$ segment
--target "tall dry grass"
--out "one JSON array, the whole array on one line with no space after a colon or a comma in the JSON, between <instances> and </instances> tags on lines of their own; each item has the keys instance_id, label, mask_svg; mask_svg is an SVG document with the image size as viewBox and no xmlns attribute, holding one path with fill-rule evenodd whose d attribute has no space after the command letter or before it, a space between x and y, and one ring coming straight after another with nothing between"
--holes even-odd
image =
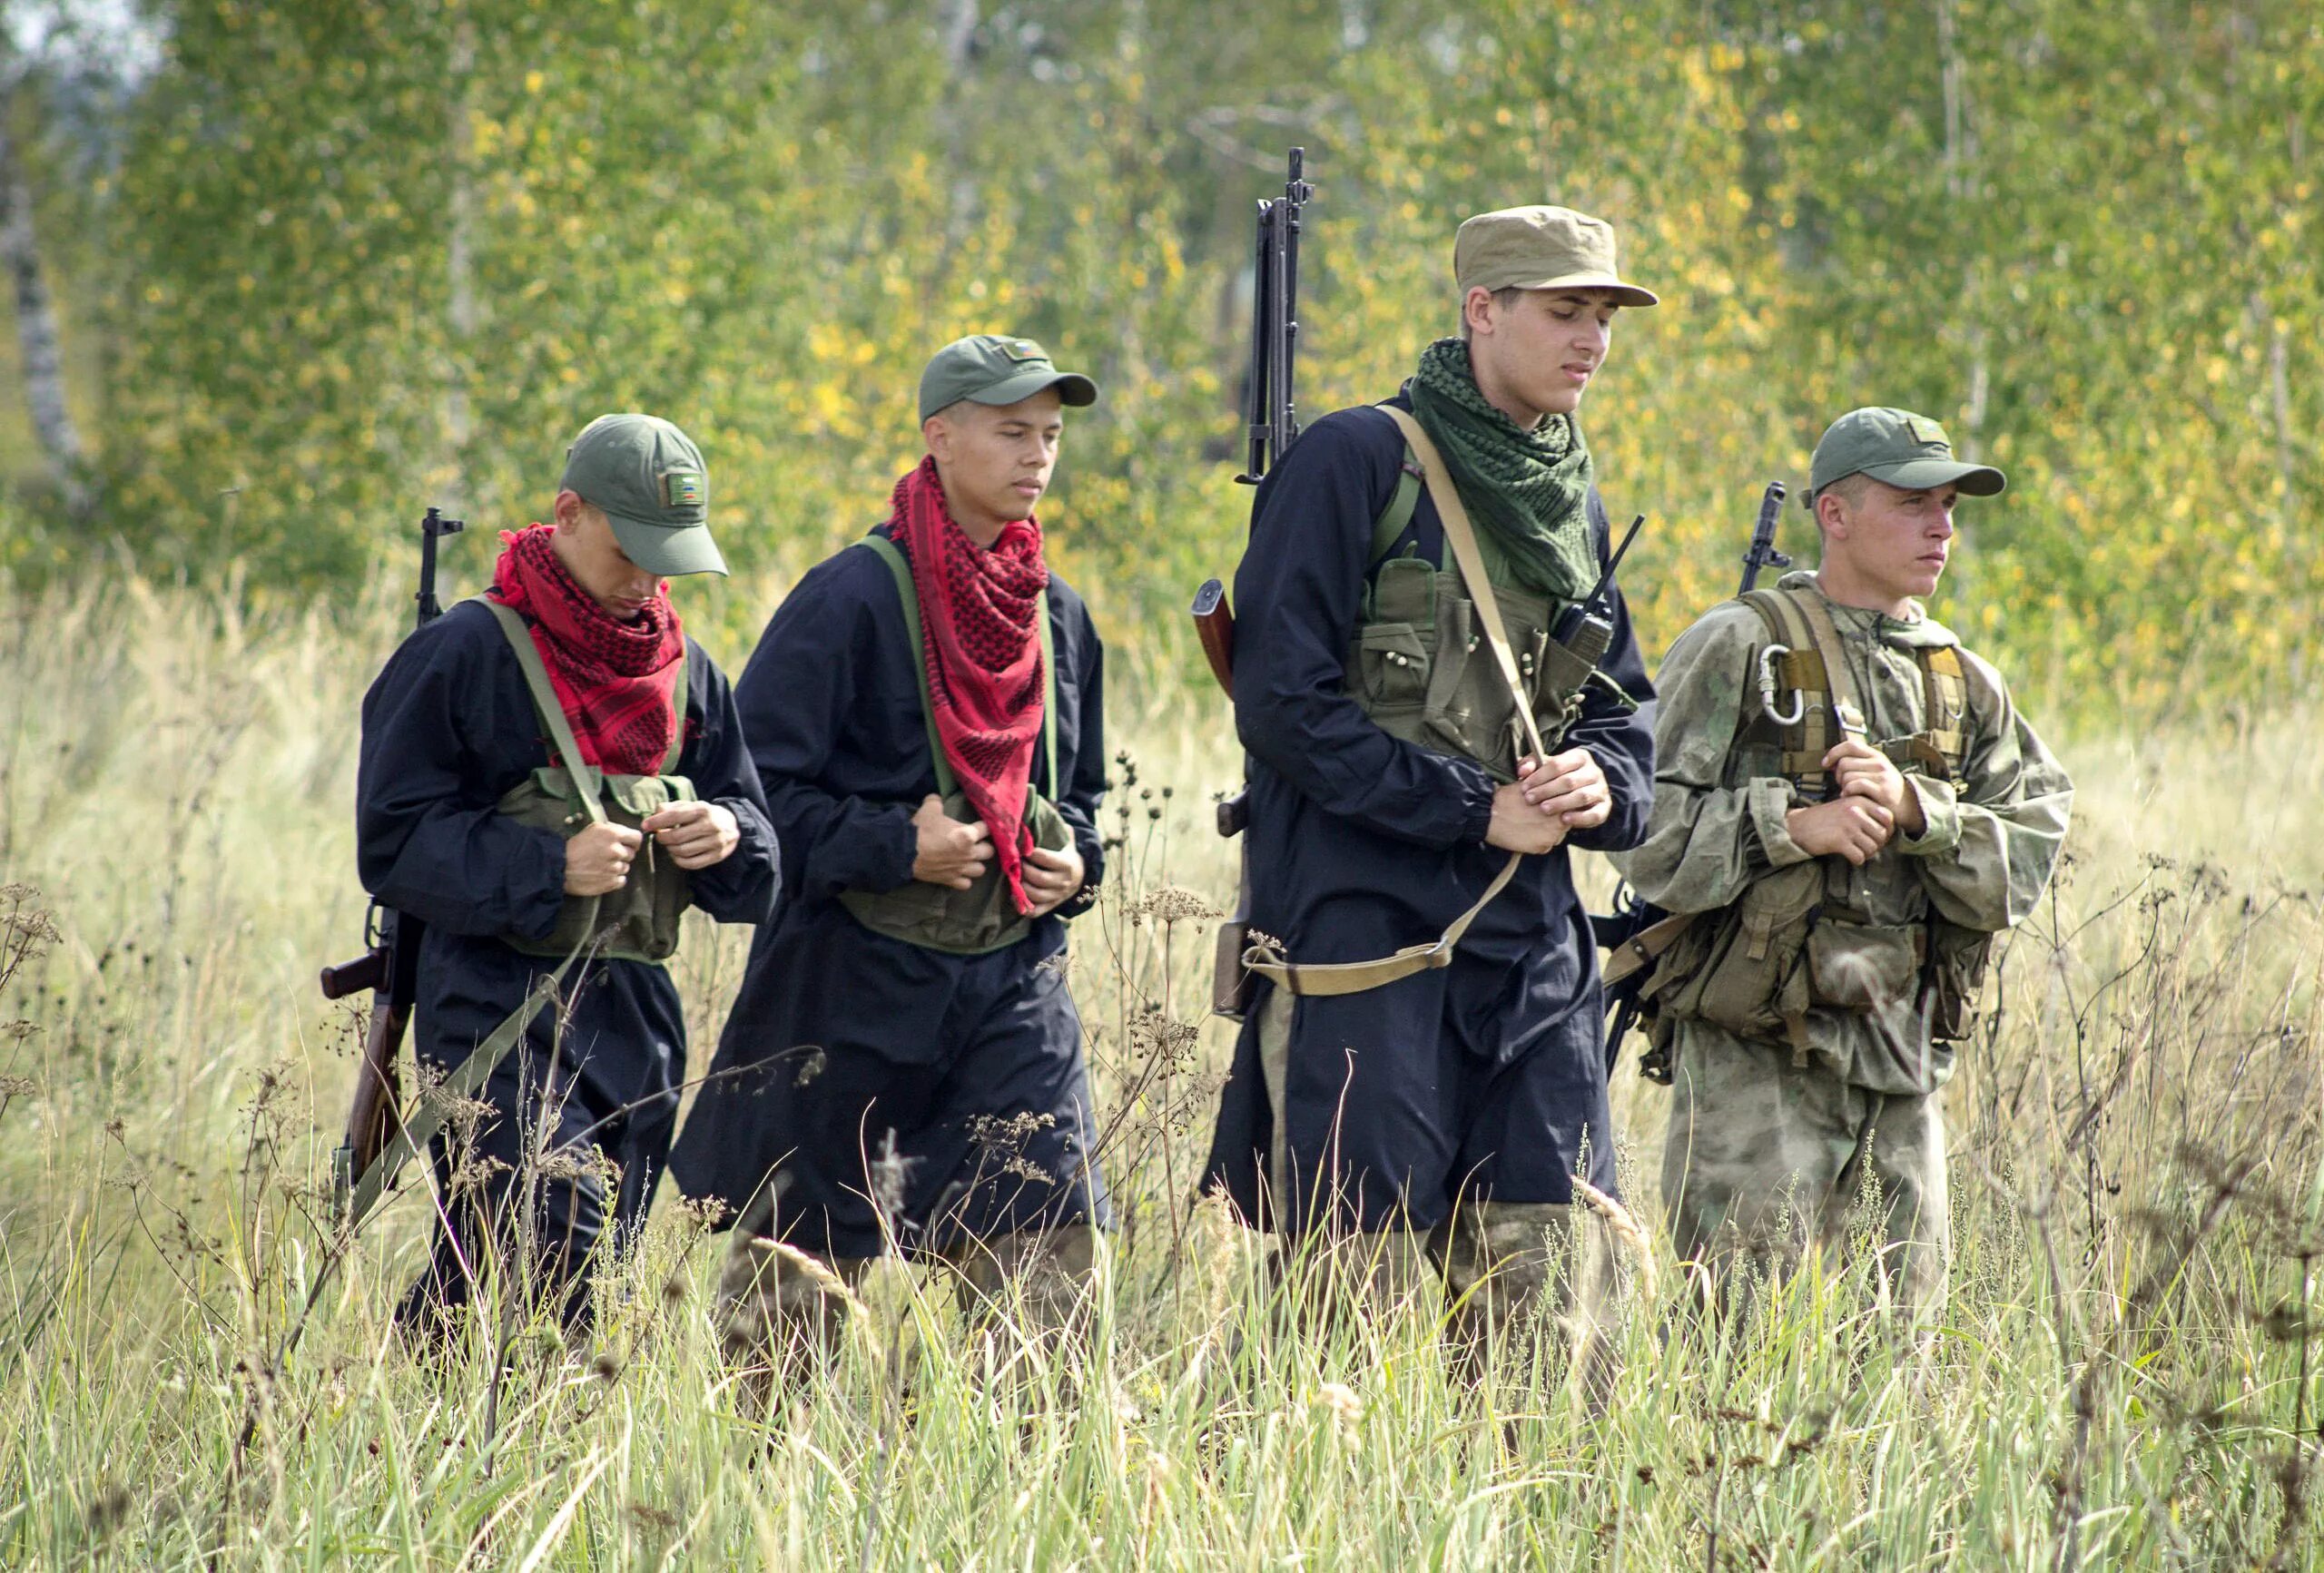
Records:
<instances>
[{"instance_id":1,"label":"tall dry grass","mask_svg":"<svg viewBox=\"0 0 2324 1573\"><path fill-rule=\"evenodd\" d=\"M1316 1328L1285 1313L1254 1240L1183 1197L1201 1153L1226 1040L1202 1019L1209 906L1227 898L1227 853L1204 826L1237 763L1214 705L1190 693L1117 696L1116 880L1078 928L1072 975L1098 1062L1110 1175L1125 1207L1088 1328L1061 1346L965 1337L945 1287L891 1268L866 1285L872 1327L763 1428L718 1363L708 1293L717 1244L665 1204L636 1253L604 1283L597 1341L568 1349L543 1325L516 1327L498 1383L482 1338L440 1371L408 1360L387 1326L391 1298L419 1261L426 1202L408 1194L341 1256L318 1196L351 1067L355 1020L313 995L313 969L357 939L350 839L354 706L395 614L384 587L362 617L245 624L222 603L133 583L10 601L0 654L0 1565L47 1568L1272 1567L2310 1567L2317 1411L2314 1269L2324 1250L2318 1044L2324 842L2310 828L2323 755L2311 713L2160 732L2093 731L2063 740L2083 789L2070 864L2053 898L2005 949L1990 1024L1950 1090L1957 1250L1948 1315L1925 1355L1886 1336L1854 1268L1796 1279L1746 1325L1706 1326L1685 1312L1678 1273L1634 1293L1612 1408L1595 1421L1550 1371L1473 1386L1449 1371L1427 1313ZM1626 1197L1652 1236L1662 1095L1623 1068L1616 1090ZM738 976L743 936L699 928L678 966L700 1056Z\"/></svg>"}]
</instances>

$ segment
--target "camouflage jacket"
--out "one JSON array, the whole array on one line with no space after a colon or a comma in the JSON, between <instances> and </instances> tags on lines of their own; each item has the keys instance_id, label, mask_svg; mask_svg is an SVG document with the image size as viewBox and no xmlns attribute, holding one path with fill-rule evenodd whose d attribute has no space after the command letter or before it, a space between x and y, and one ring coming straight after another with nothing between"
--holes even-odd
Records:
<instances>
[{"instance_id":1,"label":"camouflage jacket","mask_svg":"<svg viewBox=\"0 0 2324 1573\"><path fill-rule=\"evenodd\" d=\"M1672 912L1712 912L1733 903L1756 878L1809 858L1786 831L1785 813L1806 801L1781 773L1775 748L1738 739L1757 709L1756 659L1768 634L1758 614L1739 600L1714 606L1672 645L1659 673L1658 775L1646 841L1615 860L1643 898ZM2066 772L2016 709L1997 671L1965 649L1959 653L1968 703L1960 784L1904 767L1926 823L1917 839L1898 834L1860 870L1831 858L1833 880L1846 881L1848 905L1875 924L1905 925L1935 915L1968 929L2000 932L2024 919L2047 884L2067 829L2073 792ZM1925 687L1915 648L1957 642L1942 625L1924 616L1908 621L1827 602L1855 676L1874 744L1907 737L1925 727ZM1820 1057L1842 1067L1856 1062L1865 1021L1818 1008L1808 1023ZM1795 571L1780 582L1785 590L1816 590L1813 574ZM1950 1067L1945 1062L1930 1067L1938 1081Z\"/></svg>"}]
</instances>

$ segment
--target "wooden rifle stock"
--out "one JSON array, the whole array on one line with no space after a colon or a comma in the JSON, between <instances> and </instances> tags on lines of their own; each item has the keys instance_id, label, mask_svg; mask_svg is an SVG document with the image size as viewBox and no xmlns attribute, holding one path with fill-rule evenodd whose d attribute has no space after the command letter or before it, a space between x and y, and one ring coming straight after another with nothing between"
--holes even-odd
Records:
<instances>
[{"instance_id":1,"label":"wooden rifle stock","mask_svg":"<svg viewBox=\"0 0 2324 1573\"><path fill-rule=\"evenodd\" d=\"M375 999L374 1012L367 1033L344 1140L351 1180L369 1169L400 1126L397 1112L400 1097L396 1059L408 1026L411 1008L408 1002L390 1003L382 998Z\"/></svg>"},{"instance_id":2,"label":"wooden rifle stock","mask_svg":"<svg viewBox=\"0 0 2324 1573\"><path fill-rule=\"evenodd\" d=\"M418 958L424 929L419 920L373 903L369 922L372 943L365 954L352 961L321 968L319 982L325 999L337 1000L368 988L373 992L371 1013L343 1142L333 1155L334 1205L343 1217L357 1185L400 1128L397 1057L411 1018L418 980ZM438 539L465 530L464 520L445 517L438 507L428 507L420 522L421 555L413 627L423 628L443 613L436 591Z\"/></svg>"},{"instance_id":3,"label":"wooden rifle stock","mask_svg":"<svg viewBox=\"0 0 2324 1573\"><path fill-rule=\"evenodd\" d=\"M1215 578L1206 581L1196 595L1191 611L1204 654L1218 686L1231 701L1234 693L1233 682L1234 616L1226 601L1225 588L1221 581Z\"/></svg>"}]
</instances>

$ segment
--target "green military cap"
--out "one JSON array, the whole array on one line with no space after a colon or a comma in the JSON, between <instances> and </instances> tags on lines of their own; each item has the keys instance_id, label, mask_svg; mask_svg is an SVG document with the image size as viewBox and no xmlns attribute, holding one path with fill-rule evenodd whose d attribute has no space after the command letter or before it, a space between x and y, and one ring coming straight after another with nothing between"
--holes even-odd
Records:
<instances>
[{"instance_id":1,"label":"green military cap","mask_svg":"<svg viewBox=\"0 0 2324 1573\"><path fill-rule=\"evenodd\" d=\"M560 489L571 490L606 514L625 555L639 567L660 577L728 571L707 527L708 493L706 468L698 447L678 427L666 420L642 413L602 415L584 428L568 448Z\"/></svg>"},{"instance_id":2,"label":"green military cap","mask_svg":"<svg viewBox=\"0 0 2324 1573\"><path fill-rule=\"evenodd\" d=\"M945 346L930 361L920 383L920 417L923 421L941 409L964 399L990 406L1010 406L1054 386L1065 405L1086 408L1095 402L1098 392L1093 381L1083 374L1058 371L1043 347L1026 338L973 334Z\"/></svg>"},{"instance_id":3,"label":"green military cap","mask_svg":"<svg viewBox=\"0 0 2324 1573\"><path fill-rule=\"evenodd\" d=\"M1904 490L1922 490L1954 484L1965 495L1984 496L2001 493L2006 483L2003 472L1994 467L1958 461L1944 428L1934 419L1894 408L1870 407L1852 410L1831 424L1816 447L1811 462L1809 505L1828 485L1858 472Z\"/></svg>"},{"instance_id":4,"label":"green military cap","mask_svg":"<svg viewBox=\"0 0 2324 1573\"><path fill-rule=\"evenodd\" d=\"M1457 286L1464 300L1472 289L1602 289L1612 292L1621 305L1649 308L1659 303L1655 294L1621 280L1617 270L1615 236L1611 223L1566 208L1537 205L1504 209L1471 217L1460 226L1455 241L1454 266Z\"/></svg>"}]
</instances>

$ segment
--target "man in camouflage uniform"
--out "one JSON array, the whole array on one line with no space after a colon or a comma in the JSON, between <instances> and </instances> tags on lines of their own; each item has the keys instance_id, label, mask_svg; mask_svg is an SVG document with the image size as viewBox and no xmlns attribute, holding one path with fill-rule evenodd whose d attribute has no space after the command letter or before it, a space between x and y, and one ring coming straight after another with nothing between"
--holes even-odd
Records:
<instances>
[{"instance_id":1,"label":"man in camouflage uniform","mask_svg":"<svg viewBox=\"0 0 2324 1573\"><path fill-rule=\"evenodd\" d=\"M1710 610L1672 646L1659 673L1658 776L1647 841L1619 860L1643 898L1674 913L1700 914L1649 980L1645 998L1676 1063L1661 1185L1677 1251L1725 1282L1739 1258L1780 1273L1810 1246L1844 1239L1857 1199L1876 1187L1882 1291L1900 1310L1925 1314L1941 1301L1950 1236L1941 1099L1993 935L2024 919L2049 880L2067 825L2073 791L2065 772L2015 708L2001 675L1920 609L1947 564L1956 497L2000 493L2001 471L1957 461L1939 424L1897 409L1863 408L1837 419L1817 445L1808 498L1822 541L1820 567Z\"/></svg>"}]
</instances>

